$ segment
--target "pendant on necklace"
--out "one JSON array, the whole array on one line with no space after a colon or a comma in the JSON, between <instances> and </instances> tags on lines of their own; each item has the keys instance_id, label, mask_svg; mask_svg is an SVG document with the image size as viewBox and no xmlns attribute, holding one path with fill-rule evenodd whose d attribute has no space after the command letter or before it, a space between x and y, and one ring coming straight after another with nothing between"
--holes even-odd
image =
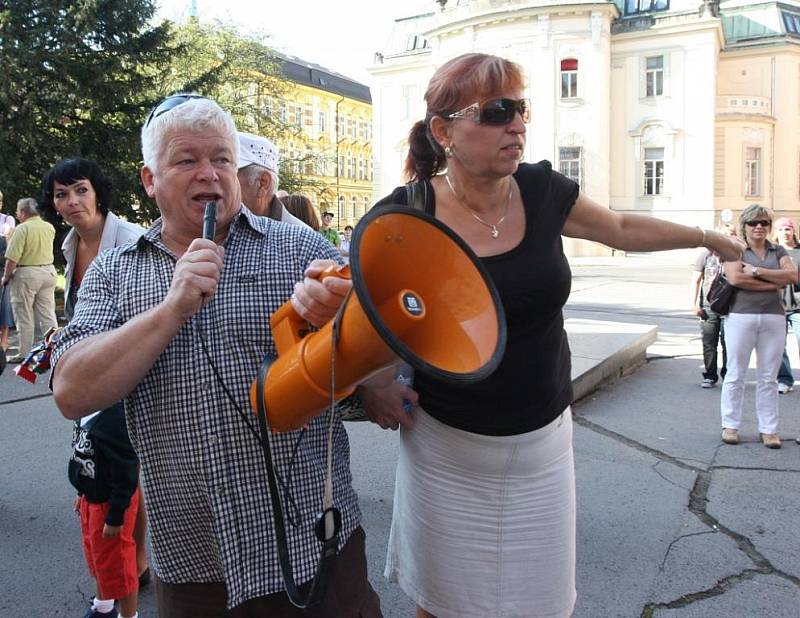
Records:
<instances>
[{"instance_id":1,"label":"pendant on necklace","mask_svg":"<svg viewBox=\"0 0 800 618\"><path fill-rule=\"evenodd\" d=\"M492 225L491 236L496 239L497 237L498 239L499 233L497 227L493 226Z\"/></svg>"}]
</instances>

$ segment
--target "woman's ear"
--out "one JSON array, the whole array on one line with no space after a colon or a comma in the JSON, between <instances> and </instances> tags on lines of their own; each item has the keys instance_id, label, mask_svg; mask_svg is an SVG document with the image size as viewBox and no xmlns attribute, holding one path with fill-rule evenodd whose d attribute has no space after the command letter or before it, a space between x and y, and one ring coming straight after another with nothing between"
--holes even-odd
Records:
<instances>
[{"instance_id":1,"label":"woman's ear","mask_svg":"<svg viewBox=\"0 0 800 618\"><path fill-rule=\"evenodd\" d=\"M452 139L451 134L451 123L439 116L432 116L429 123L431 134L434 139L440 146L443 149L451 144Z\"/></svg>"}]
</instances>

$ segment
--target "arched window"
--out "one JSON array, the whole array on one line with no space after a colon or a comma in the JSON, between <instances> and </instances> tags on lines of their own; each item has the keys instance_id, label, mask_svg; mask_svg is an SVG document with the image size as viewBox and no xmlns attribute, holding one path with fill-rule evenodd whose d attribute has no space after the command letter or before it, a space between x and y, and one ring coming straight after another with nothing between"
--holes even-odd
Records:
<instances>
[{"instance_id":1,"label":"arched window","mask_svg":"<svg viewBox=\"0 0 800 618\"><path fill-rule=\"evenodd\" d=\"M578 60L573 58L561 60L561 99L578 97Z\"/></svg>"}]
</instances>

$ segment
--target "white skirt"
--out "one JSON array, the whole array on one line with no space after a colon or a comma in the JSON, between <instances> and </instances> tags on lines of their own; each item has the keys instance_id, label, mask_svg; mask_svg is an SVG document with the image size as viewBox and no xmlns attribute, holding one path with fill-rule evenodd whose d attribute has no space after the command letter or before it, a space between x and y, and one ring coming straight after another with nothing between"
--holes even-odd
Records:
<instances>
[{"instance_id":1,"label":"white skirt","mask_svg":"<svg viewBox=\"0 0 800 618\"><path fill-rule=\"evenodd\" d=\"M515 436L484 436L446 426L416 407L414 430L401 432L401 449L397 468L393 513L385 575L397 583L416 604L439 618L542 617L570 617L575 603L575 492L571 408L567 408L559 418L539 430Z\"/></svg>"}]
</instances>

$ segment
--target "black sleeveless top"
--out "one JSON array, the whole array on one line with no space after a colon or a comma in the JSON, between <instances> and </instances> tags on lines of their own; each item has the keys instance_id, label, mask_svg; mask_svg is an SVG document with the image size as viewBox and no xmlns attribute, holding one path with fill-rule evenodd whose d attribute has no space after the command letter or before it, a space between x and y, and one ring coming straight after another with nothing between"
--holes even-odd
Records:
<instances>
[{"instance_id":1,"label":"black sleeveless top","mask_svg":"<svg viewBox=\"0 0 800 618\"><path fill-rule=\"evenodd\" d=\"M562 309L568 298L571 286L571 272L562 248L561 231L579 192L578 184L553 170L548 160L535 164L521 164L514 176L519 186L525 210L526 232L520 244L506 253L481 259L499 291L507 322L507 344L505 354L495 372L479 383L468 385L452 385L418 373L414 377L414 389L420 394L420 404L430 415L449 426L484 435L515 435L541 428L557 418L572 401L571 358L567 337L563 327ZM399 187L375 206L407 203L405 187ZM426 212L435 215L435 192L428 186Z\"/></svg>"}]
</instances>

